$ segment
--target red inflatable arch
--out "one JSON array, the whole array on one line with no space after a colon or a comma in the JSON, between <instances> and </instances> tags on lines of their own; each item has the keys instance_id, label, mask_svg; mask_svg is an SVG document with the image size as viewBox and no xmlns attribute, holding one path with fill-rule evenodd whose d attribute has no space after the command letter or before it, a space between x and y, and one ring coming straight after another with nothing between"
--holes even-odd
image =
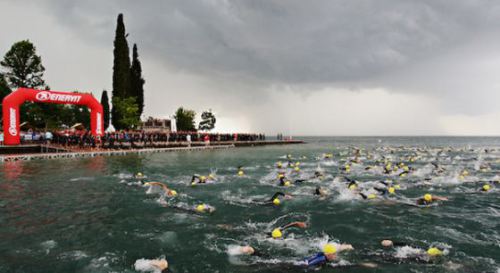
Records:
<instances>
[{"instance_id":1,"label":"red inflatable arch","mask_svg":"<svg viewBox=\"0 0 500 273\"><path fill-rule=\"evenodd\" d=\"M42 103L70 104L87 106L91 112L91 131L92 135L97 136L103 135L103 109L101 104L90 94L85 94L70 92L64 92L44 90L39 90L24 88L20 88L7 96L3 100L3 119L4 141L5 145L16 145L20 144L20 121L19 106L23 104L26 101L30 101Z\"/></svg>"}]
</instances>

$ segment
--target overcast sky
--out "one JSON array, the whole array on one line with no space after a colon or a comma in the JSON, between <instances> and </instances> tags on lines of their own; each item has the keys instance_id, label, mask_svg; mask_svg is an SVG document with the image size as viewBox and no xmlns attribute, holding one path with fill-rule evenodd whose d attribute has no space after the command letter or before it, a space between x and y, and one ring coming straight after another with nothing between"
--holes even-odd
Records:
<instances>
[{"instance_id":1,"label":"overcast sky","mask_svg":"<svg viewBox=\"0 0 500 273\"><path fill-rule=\"evenodd\" d=\"M0 55L4 55L15 41L27 39L34 42L46 68L45 79L52 89L91 91L99 98L103 89L110 91L112 86L113 43L117 14L123 13L130 47L137 42L145 80L145 111L147 116L168 117L181 105L199 112L211 108L218 118L216 130L294 134L299 135L500 135L500 1L380 0L326 0L322 1L284 0L225 1L221 0L131 1L0 0Z\"/></svg>"}]
</instances>

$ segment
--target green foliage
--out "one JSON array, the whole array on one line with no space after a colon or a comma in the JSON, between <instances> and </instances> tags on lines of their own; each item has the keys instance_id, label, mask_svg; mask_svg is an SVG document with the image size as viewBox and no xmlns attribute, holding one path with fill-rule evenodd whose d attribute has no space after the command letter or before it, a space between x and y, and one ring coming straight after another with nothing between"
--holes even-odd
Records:
<instances>
[{"instance_id":1,"label":"green foliage","mask_svg":"<svg viewBox=\"0 0 500 273\"><path fill-rule=\"evenodd\" d=\"M131 95L136 98L136 100L138 107L138 114L139 118L143 114L144 104L144 90L143 88L145 81L142 77L142 71L141 64L138 58L137 46L138 45L134 44L133 49L133 54L131 70Z\"/></svg>"},{"instance_id":2,"label":"green foliage","mask_svg":"<svg viewBox=\"0 0 500 273\"><path fill-rule=\"evenodd\" d=\"M124 98L125 99L117 98L114 101L113 107L121 114L119 119L113 122L114 128L125 128L129 129L137 127L140 123L140 120L137 115L138 111L138 107L134 97Z\"/></svg>"},{"instance_id":3,"label":"green foliage","mask_svg":"<svg viewBox=\"0 0 500 273\"><path fill-rule=\"evenodd\" d=\"M100 102L103 108L103 123L105 131L109 126L110 118L110 109L108 95L106 90L103 90L101 97L101 101Z\"/></svg>"},{"instance_id":4,"label":"green foliage","mask_svg":"<svg viewBox=\"0 0 500 273\"><path fill-rule=\"evenodd\" d=\"M212 113L210 109L209 111L204 111L201 116L202 120L199 124L199 130L208 131L214 129L216 121L216 119L213 113Z\"/></svg>"},{"instance_id":5,"label":"green foliage","mask_svg":"<svg viewBox=\"0 0 500 273\"><path fill-rule=\"evenodd\" d=\"M20 87L35 88L42 88L45 84L44 80L42 79L45 68L43 67L41 57L37 55L35 46L28 40L24 40L15 43L5 55L3 60L0 63L3 68L3 74L8 85L12 90Z\"/></svg>"},{"instance_id":6,"label":"green foliage","mask_svg":"<svg viewBox=\"0 0 500 273\"><path fill-rule=\"evenodd\" d=\"M112 113L112 122L116 129L122 129L120 120L123 120L123 114L115 106L118 102L118 101L126 98L130 96L130 62L129 51L123 19L123 15L119 13L117 20L117 25L114 43L114 51L113 80L112 102L113 106Z\"/></svg>"},{"instance_id":7,"label":"green foliage","mask_svg":"<svg viewBox=\"0 0 500 273\"><path fill-rule=\"evenodd\" d=\"M196 115L195 111L191 110L185 109L181 107L176 111L175 116L177 128L178 131L196 131L196 129L194 119Z\"/></svg>"},{"instance_id":8,"label":"green foliage","mask_svg":"<svg viewBox=\"0 0 500 273\"><path fill-rule=\"evenodd\" d=\"M11 91L4 79L2 75L0 75L0 120L2 120L2 116L3 114L2 110L3 98L9 94L10 94Z\"/></svg>"}]
</instances>

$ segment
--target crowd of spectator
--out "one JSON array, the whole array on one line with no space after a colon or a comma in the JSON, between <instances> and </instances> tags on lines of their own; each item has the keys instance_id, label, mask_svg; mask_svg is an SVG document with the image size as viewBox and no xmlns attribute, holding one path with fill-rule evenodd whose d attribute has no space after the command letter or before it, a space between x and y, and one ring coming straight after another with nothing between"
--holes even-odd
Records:
<instances>
[{"instance_id":1,"label":"crowd of spectator","mask_svg":"<svg viewBox=\"0 0 500 273\"><path fill-rule=\"evenodd\" d=\"M29 132L22 134L21 142L24 144L35 143L47 143L69 147L83 149L93 148L94 149L116 149L139 148L155 148L176 146L182 146L194 144L200 144L207 145L210 143L225 142L248 141L266 141L265 134L253 134L239 133L229 134L215 133L193 132L156 132L134 131L129 130L125 131L109 132L100 137L96 137L90 134L90 132L85 130L65 130L56 132Z\"/></svg>"}]
</instances>

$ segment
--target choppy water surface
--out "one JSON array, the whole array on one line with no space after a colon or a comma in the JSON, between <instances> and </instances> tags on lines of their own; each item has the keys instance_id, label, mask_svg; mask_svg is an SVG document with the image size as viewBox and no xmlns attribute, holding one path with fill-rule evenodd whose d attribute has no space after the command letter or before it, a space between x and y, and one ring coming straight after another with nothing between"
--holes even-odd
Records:
<instances>
[{"instance_id":1,"label":"choppy water surface","mask_svg":"<svg viewBox=\"0 0 500 273\"><path fill-rule=\"evenodd\" d=\"M325 242L348 243L354 246L354 251L339 253L338 261L324 268L320 272L500 272L500 185L492 181L500 180L500 140L495 138L309 138L306 145L262 147L212 151L184 152L32 162L0 163L0 272L135 272L149 268L134 266L138 260L166 257L173 272L304 272L300 267L287 266L319 251ZM149 181L163 182L180 194L174 198L164 198L158 188L136 185L132 176L135 172L143 172ZM364 201L357 193L358 189L365 194L375 193L373 187L381 187L380 179L399 186L395 196ZM272 240L266 234L274 227L290 221L307 221L309 228L287 230L284 240ZM418 262L407 258L431 246L439 246L447 255L429 263ZM449 197L449 201L428 207L411 206L415 199L426 193ZM290 193L295 198L284 201L277 207L254 204L253 200L265 200L278 191ZM289 180L305 179L305 182L286 187L278 186L276 163L282 161ZM212 215L190 213L170 206L191 207L201 203L209 204L217 209ZM208 175L211 171L216 172L217 183L189 186L192 174ZM252 245L265 255L258 257L233 255L237 245ZM379 242L386 237L410 245L383 251ZM385 175L384 168L389 161L394 166L402 162L412 170L402 178L403 167ZM328 190L329 196L323 199L313 195L318 184ZM286 167L288 153L294 162L300 161L300 172ZM348 190L344 176L359 181L357 190ZM363 262L373 262L379 266L375 269L353 266ZM312 178L317 169L325 173L324 179ZM492 189L485 193L478 191L487 182ZM241 177L235 174L241 164L246 174ZM350 163L350 173L343 170L346 164L357 159L360 163ZM323 159L323 153L333 153L333 159ZM362 149L356 158L356 147Z\"/></svg>"}]
</instances>

